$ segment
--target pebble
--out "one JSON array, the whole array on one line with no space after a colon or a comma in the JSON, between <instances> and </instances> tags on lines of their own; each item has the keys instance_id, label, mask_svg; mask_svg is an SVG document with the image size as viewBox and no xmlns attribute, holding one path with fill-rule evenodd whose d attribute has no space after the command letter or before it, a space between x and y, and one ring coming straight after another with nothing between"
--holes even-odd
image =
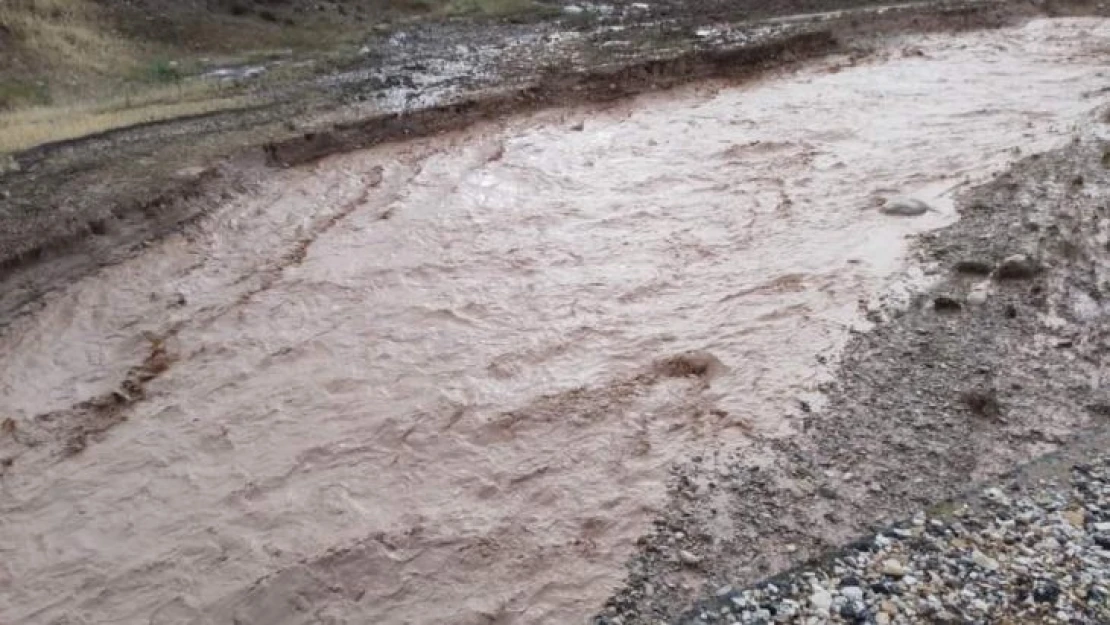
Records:
<instances>
[{"instance_id":1,"label":"pebble","mask_svg":"<svg viewBox=\"0 0 1110 625\"><path fill-rule=\"evenodd\" d=\"M819 588L812 593L809 599L811 605L818 611L824 613L828 612L831 607L833 600L831 595L824 588Z\"/></svg>"},{"instance_id":2,"label":"pebble","mask_svg":"<svg viewBox=\"0 0 1110 625\"><path fill-rule=\"evenodd\" d=\"M997 487L982 491L987 507L961 507L949 517L931 518L920 512L909 519L912 531L891 528L870 538L874 549L855 551L794 571L770 592L770 585L749 589L730 590L718 601L729 610L708 610L715 620L726 623L873 623L877 625L899 625L923 622L1110 623L1110 456L1072 472L1072 485L1038 484L1033 491L1012 498Z\"/></svg>"},{"instance_id":3,"label":"pebble","mask_svg":"<svg viewBox=\"0 0 1110 625\"><path fill-rule=\"evenodd\" d=\"M678 554L681 562L688 565L695 565L701 562L701 558L689 551L685 550L680 550Z\"/></svg>"},{"instance_id":4,"label":"pebble","mask_svg":"<svg viewBox=\"0 0 1110 625\"><path fill-rule=\"evenodd\" d=\"M930 210L929 205L919 199L913 198L896 198L886 202L880 209L882 213L895 216L918 216L924 214Z\"/></svg>"},{"instance_id":5,"label":"pebble","mask_svg":"<svg viewBox=\"0 0 1110 625\"><path fill-rule=\"evenodd\" d=\"M1033 277L1037 271L1037 266L1035 262L1027 256L1023 254L1017 254L1008 257L999 264L995 271L995 278L999 280L1012 280L1027 279Z\"/></svg>"},{"instance_id":6,"label":"pebble","mask_svg":"<svg viewBox=\"0 0 1110 625\"><path fill-rule=\"evenodd\" d=\"M972 561L977 565L989 571L995 571L998 569L999 565L997 561L977 550L972 553Z\"/></svg>"},{"instance_id":7,"label":"pebble","mask_svg":"<svg viewBox=\"0 0 1110 625\"><path fill-rule=\"evenodd\" d=\"M862 602L864 598L862 589L856 586L848 586L840 589L840 594L851 601Z\"/></svg>"},{"instance_id":8,"label":"pebble","mask_svg":"<svg viewBox=\"0 0 1110 625\"><path fill-rule=\"evenodd\" d=\"M888 559L883 562L882 569L882 573L894 577L901 577L906 574L906 570L903 564L897 560L893 559Z\"/></svg>"}]
</instances>

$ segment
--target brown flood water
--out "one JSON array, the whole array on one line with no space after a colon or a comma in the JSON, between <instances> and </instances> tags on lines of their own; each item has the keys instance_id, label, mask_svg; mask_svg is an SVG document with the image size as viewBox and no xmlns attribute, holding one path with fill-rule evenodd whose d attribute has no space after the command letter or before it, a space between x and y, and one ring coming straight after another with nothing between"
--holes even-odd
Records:
<instances>
[{"instance_id":1,"label":"brown flood water","mask_svg":"<svg viewBox=\"0 0 1110 625\"><path fill-rule=\"evenodd\" d=\"M127 411L128 418L67 458L56 443L27 448L5 439L0 452L18 457L0 480L0 623L175 623L582 623L623 578L623 564L664 499L669 463L720 446L750 446L753 438L792 435L799 398L811 398L826 375L816 357L835 357L852 327L864 328L860 304L898 295L924 278L906 262L907 236L951 222L953 193L1020 156L1067 140L1100 101L1089 95L1110 85L1105 63L1110 27L1100 20L1042 20L1009 31L906 37L857 66L839 58L742 86L706 84L608 107L547 111L440 137L333 157L311 168L276 172L189 231L153 245L137 258L74 284L35 316L15 322L0 345L0 414L23 424L114 389L151 349L147 336L163 336L172 364ZM921 198L937 209L918 218L884 216L873 201L892 194ZM694 349L699 358L672 360Z\"/></svg>"}]
</instances>

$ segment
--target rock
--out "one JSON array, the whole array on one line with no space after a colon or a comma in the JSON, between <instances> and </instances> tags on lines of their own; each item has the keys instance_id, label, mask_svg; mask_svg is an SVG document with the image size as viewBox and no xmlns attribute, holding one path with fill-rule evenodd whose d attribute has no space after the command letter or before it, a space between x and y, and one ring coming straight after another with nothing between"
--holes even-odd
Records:
<instances>
[{"instance_id":1,"label":"rock","mask_svg":"<svg viewBox=\"0 0 1110 625\"><path fill-rule=\"evenodd\" d=\"M809 600L811 605L820 613L828 613L828 612L832 605L832 597L829 592L822 588L817 588L810 596Z\"/></svg>"},{"instance_id":2,"label":"rock","mask_svg":"<svg viewBox=\"0 0 1110 625\"><path fill-rule=\"evenodd\" d=\"M896 216L919 216L931 210L930 206L924 202L915 198L895 198L884 203L879 210L884 214Z\"/></svg>"},{"instance_id":3,"label":"rock","mask_svg":"<svg viewBox=\"0 0 1110 625\"><path fill-rule=\"evenodd\" d=\"M1032 595L1034 600L1039 603L1044 603L1055 604L1060 596L1061 590L1058 584L1052 580L1039 580L1034 586Z\"/></svg>"},{"instance_id":4,"label":"rock","mask_svg":"<svg viewBox=\"0 0 1110 625\"><path fill-rule=\"evenodd\" d=\"M177 170L173 176L179 180L186 181L193 181L202 177L207 171L205 167L197 166L193 166L191 167L187 167Z\"/></svg>"},{"instance_id":5,"label":"rock","mask_svg":"<svg viewBox=\"0 0 1110 625\"><path fill-rule=\"evenodd\" d=\"M987 302L989 295L989 286L980 283L971 289L966 298L967 303L971 305L978 306L985 304Z\"/></svg>"},{"instance_id":6,"label":"rock","mask_svg":"<svg viewBox=\"0 0 1110 625\"><path fill-rule=\"evenodd\" d=\"M994 276L997 280L1013 280L1028 279L1034 276L1038 270L1037 264L1027 256L1023 254L1018 254L1005 258L995 271Z\"/></svg>"},{"instance_id":7,"label":"rock","mask_svg":"<svg viewBox=\"0 0 1110 625\"><path fill-rule=\"evenodd\" d=\"M838 611L840 616L850 622L855 622L866 613L866 608L861 602L847 601L841 605Z\"/></svg>"},{"instance_id":8,"label":"rock","mask_svg":"<svg viewBox=\"0 0 1110 625\"><path fill-rule=\"evenodd\" d=\"M953 268L958 273L973 275L980 275L985 276L990 274L992 270L992 265L988 262L977 260L961 260L956 263Z\"/></svg>"},{"instance_id":9,"label":"rock","mask_svg":"<svg viewBox=\"0 0 1110 625\"><path fill-rule=\"evenodd\" d=\"M12 156L6 156L0 155L0 175L7 173L17 173L21 171L21 167L18 161Z\"/></svg>"},{"instance_id":10,"label":"rock","mask_svg":"<svg viewBox=\"0 0 1110 625\"><path fill-rule=\"evenodd\" d=\"M891 622L891 618L885 613L881 612L875 616L875 621L876 625L889 625Z\"/></svg>"},{"instance_id":11,"label":"rock","mask_svg":"<svg viewBox=\"0 0 1110 625\"><path fill-rule=\"evenodd\" d=\"M862 602L864 597L862 589L857 586L847 586L840 589L840 594L849 600L855 602Z\"/></svg>"},{"instance_id":12,"label":"rock","mask_svg":"<svg viewBox=\"0 0 1110 625\"><path fill-rule=\"evenodd\" d=\"M689 551L685 550L680 550L678 554L680 561L684 564L692 566L701 563L701 558L695 554Z\"/></svg>"},{"instance_id":13,"label":"rock","mask_svg":"<svg viewBox=\"0 0 1110 625\"><path fill-rule=\"evenodd\" d=\"M907 572L903 564L895 559L886 559L882 565L881 572L885 575L898 578L904 576Z\"/></svg>"},{"instance_id":14,"label":"rock","mask_svg":"<svg viewBox=\"0 0 1110 625\"><path fill-rule=\"evenodd\" d=\"M934 298L933 303L934 309L939 312L951 312L958 311L962 308L962 304L956 299L952 297L943 295L939 295Z\"/></svg>"},{"instance_id":15,"label":"rock","mask_svg":"<svg viewBox=\"0 0 1110 625\"><path fill-rule=\"evenodd\" d=\"M584 122L577 122L568 128L572 131L580 132L584 130Z\"/></svg>"},{"instance_id":16,"label":"rock","mask_svg":"<svg viewBox=\"0 0 1110 625\"><path fill-rule=\"evenodd\" d=\"M972 561L978 566L989 571L997 571L999 565L997 561L977 550L972 553Z\"/></svg>"},{"instance_id":17,"label":"rock","mask_svg":"<svg viewBox=\"0 0 1110 625\"><path fill-rule=\"evenodd\" d=\"M1085 514L1083 510L1079 509L1071 509L1073 510L1068 510L1062 513L1064 518L1074 527L1081 528L1084 526Z\"/></svg>"}]
</instances>

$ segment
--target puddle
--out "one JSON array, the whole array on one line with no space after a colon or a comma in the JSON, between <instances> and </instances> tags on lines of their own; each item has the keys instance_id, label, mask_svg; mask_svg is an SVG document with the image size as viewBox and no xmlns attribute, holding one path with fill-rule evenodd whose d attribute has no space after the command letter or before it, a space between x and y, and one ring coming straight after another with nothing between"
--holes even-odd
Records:
<instances>
[{"instance_id":1,"label":"puddle","mask_svg":"<svg viewBox=\"0 0 1110 625\"><path fill-rule=\"evenodd\" d=\"M585 621L623 577L623 562L665 498L667 467L677 458L794 432L799 398L812 396L824 375L817 356L835 357L853 327L866 328L860 305L922 280L905 261L907 236L951 222L953 193L1019 157L1066 141L1099 101L1081 96L1107 87L1104 62L1110 27L1098 20L1041 20L1017 30L905 38L857 67L840 58L740 87L709 83L600 108L547 111L457 133L328 159L314 167L275 173L254 192L231 200L193 231L153 245L142 256L77 283L32 318L14 322L0 350L2 411L22 422L109 392L151 353L151 337L162 337L173 362L128 409L127 421L91 438L87 449L63 460L57 445L0 448L20 455L2 479L0 502L0 613L10 623L280 623L572 623ZM897 195L925 201L933 209L917 218L884 215L875 202Z\"/></svg>"}]
</instances>

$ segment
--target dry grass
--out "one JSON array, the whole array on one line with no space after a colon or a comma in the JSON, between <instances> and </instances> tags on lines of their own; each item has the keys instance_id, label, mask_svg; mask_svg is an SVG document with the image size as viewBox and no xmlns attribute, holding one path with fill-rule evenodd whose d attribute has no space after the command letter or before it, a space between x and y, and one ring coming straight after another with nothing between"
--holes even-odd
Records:
<instances>
[{"instance_id":1,"label":"dry grass","mask_svg":"<svg viewBox=\"0 0 1110 625\"><path fill-rule=\"evenodd\" d=\"M15 152L49 142L75 138L130 125L249 105L249 98L222 90L218 85L198 79L186 80L174 67L160 61L151 62L153 51L117 33L101 6L89 0L0 0L0 22L8 36L10 59L0 59L0 154Z\"/></svg>"},{"instance_id":2,"label":"dry grass","mask_svg":"<svg viewBox=\"0 0 1110 625\"><path fill-rule=\"evenodd\" d=\"M549 14L560 14L558 10L531 0L447 0L440 10L447 15L474 15L500 18L514 16L541 16Z\"/></svg>"},{"instance_id":3,"label":"dry grass","mask_svg":"<svg viewBox=\"0 0 1110 625\"><path fill-rule=\"evenodd\" d=\"M192 87L165 87L148 91L136 97L96 103L83 103L60 106L43 106L23 109L0 114L0 154L15 152L50 142L76 138L104 131L143 123L248 106L253 103L252 97L241 95L223 95L217 90L199 85Z\"/></svg>"},{"instance_id":4,"label":"dry grass","mask_svg":"<svg viewBox=\"0 0 1110 625\"><path fill-rule=\"evenodd\" d=\"M115 33L99 6L87 0L4 0L0 5L0 22L10 33L17 47L34 56L34 62L47 68L108 75L125 73L136 65L137 52L129 41Z\"/></svg>"},{"instance_id":5,"label":"dry grass","mask_svg":"<svg viewBox=\"0 0 1110 625\"><path fill-rule=\"evenodd\" d=\"M350 60L360 31L336 29L309 21L288 27L197 10L170 24L191 35L177 37L195 47L199 40L191 34L204 33L208 36L200 50L183 48L173 37L158 37L161 31L130 39L116 25L124 14L112 3L93 0L0 0L0 156L46 143L74 138L136 124L251 105L251 98L188 74L195 62L188 59L203 52L209 59L215 50L248 60L252 51L278 44L311 53L317 62L312 72ZM441 16L483 16L492 18L535 17L553 9L534 0L398 0L389 6L401 14ZM296 81L304 70L278 69L262 79L268 82Z\"/></svg>"}]
</instances>

